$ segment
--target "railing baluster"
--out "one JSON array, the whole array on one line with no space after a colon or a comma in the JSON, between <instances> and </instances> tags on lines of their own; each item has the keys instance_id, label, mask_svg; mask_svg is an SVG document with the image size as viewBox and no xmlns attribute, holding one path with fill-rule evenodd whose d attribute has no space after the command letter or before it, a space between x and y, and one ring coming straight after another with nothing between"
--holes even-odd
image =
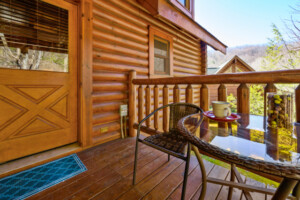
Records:
<instances>
[{"instance_id":1,"label":"railing baluster","mask_svg":"<svg viewBox=\"0 0 300 200\"><path fill-rule=\"evenodd\" d=\"M224 84L220 84L219 88L218 89L218 101L225 101L226 103L227 99L227 89L225 85ZM218 127L220 128L227 128L227 123L223 122L218 122ZM222 131L225 132L222 129L220 129L221 133Z\"/></svg>"},{"instance_id":2,"label":"railing baluster","mask_svg":"<svg viewBox=\"0 0 300 200\"><path fill-rule=\"evenodd\" d=\"M295 91L295 95L296 109L296 120L299 124L300 122L300 84L299 84Z\"/></svg>"},{"instance_id":3,"label":"railing baluster","mask_svg":"<svg viewBox=\"0 0 300 200\"><path fill-rule=\"evenodd\" d=\"M156 84L153 90L154 90L154 110L156 110L159 106L159 88ZM159 116L157 111L154 115L154 127L157 131L159 128Z\"/></svg>"},{"instance_id":4,"label":"railing baluster","mask_svg":"<svg viewBox=\"0 0 300 200\"><path fill-rule=\"evenodd\" d=\"M138 119L139 123L143 118L144 114L144 89L142 85L140 85L138 89Z\"/></svg>"},{"instance_id":5,"label":"railing baluster","mask_svg":"<svg viewBox=\"0 0 300 200\"><path fill-rule=\"evenodd\" d=\"M218 101L227 101L227 89L225 85L224 84L220 84L220 85L218 89Z\"/></svg>"},{"instance_id":6,"label":"railing baluster","mask_svg":"<svg viewBox=\"0 0 300 200\"><path fill-rule=\"evenodd\" d=\"M209 109L209 90L206 84L202 84L202 86L200 90L200 106L204 111L208 111Z\"/></svg>"},{"instance_id":7,"label":"railing baluster","mask_svg":"<svg viewBox=\"0 0 300 200\"><path fill-rule=\"evenodd\" d=\"M267 103L266 94L269 92L277 92L277 90L276 86L272 83L267 83L267 84L264 89L264 116L266 116L266 101Z\"/></svg>"},{"instance_id":8,"label":"railing baluster","mask_svg":"<svg viewBox=\"0 0 300 200\"><path fill-rule=\"evenodd\" d=\"M189 84L186 89L186 103L193 103L193 89L191 84Z\"/></svg>"},{"instance_id":9,"label":"railing baluster","mask_svg":"<svg viewBox=\"0 0 300 200\"><path fill-rule=\"evenodd\" d=\"M237 112L240 113L249 114L250 112L250 107L249 103L250 91L248 87L245 83L241 83L237 90Z\"/></svg>"},{"instance_id":10,"label":"railing baluster","mask_svg":"<svg viewBox=\"0 0 300 200\"><path fill-rule=\"evenodd\" d=\"M173 102L176 103L180 102L180 89L178 85L179 84L176 84L173 89Z\"/></svg>"},{"instance_id":11,"label":"railing baluster","mask_svg":"<svg viewBox=\"0 0 300 200\"><path fill-rule=\"evenodd\" d=\"M129 110L128 114L129 120L128 118L129 128L129 135L130 137L134 137L136 135L133 126L135 121L136 111L136 90L135 86L132 82L132 80L136 78L136 71L130 71L129 74L129 78L128 76L129 82L129 92L128 109Z\"/></svg>"},{"instance_id":12,"label":"railing baluster","mask_svg":"<svg viewBox=\"0 0 300 200\"><path fill-rule=\"evenodd\" d=\"M146 90L146 115L147 117L150 113L151 105L151 98L150 87L151 86L147 85ZM149 127L150 127L151 121L151 120L149 117L146 121L146 126Z\"/></svg>"},{"instance_id":13,"label":"railing baluster","mask_svg":"<svg viewBox=\"0 0 300 200\"><path fill-rule=\"evenodd\" d=\"M163 128L164 132L167 132L168 130L168 108L164 108L166 109L163 109ZM168 85L164 85L163 90L163 105L167 105L169 102L169 90Z\"/></svg>"}]
</instances>

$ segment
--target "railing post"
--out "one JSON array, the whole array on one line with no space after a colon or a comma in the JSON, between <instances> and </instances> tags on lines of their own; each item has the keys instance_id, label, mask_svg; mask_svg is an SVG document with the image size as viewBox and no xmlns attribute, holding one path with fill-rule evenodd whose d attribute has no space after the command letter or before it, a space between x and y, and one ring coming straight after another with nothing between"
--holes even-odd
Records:
<instances>
[{"instance_id":1,"label":"railing post","mask_svg":"<svg viewBox=\"0 0 300 200\"><path fill-rule=\"evenodd\" d=\"M146 90L146 115L147 117L150 113L151 103L151 98L150 87L151 86L147 85ZM146 121L146 126L149 127L150 127L150 125L151 120L149 117Z\"/></svg>"},{"instance_id":2,"label":"railing post","mask_svg":"<svg viewBox=\"0 0 300 200\"><path fill-rule=\"evenodd\" d=\"M225 85L224 84L220 84L219 88L218 89L218 101L223 101L227 102L227 89ZM226 130L227 126L228 128L227 123L222 122L218 122L218 127L221 128L225 128ZM218 129L222 132L224 132L224 130L220 129Z\"/></svg>"},{"instance_id":3,"label":"railing post","mask_svg":"<svg viewBox=\"0 0 300 200\"><path fill-rule=\"evenodd\" d=\"M159 106L159 88L156 84L153 89L154 91L154 110L156 110ZM158 120L159 122L159 116L157 111L154 115L154 127L157 131L159 129L159 125Z\"/></svg>"},{"instance_id":4,"label":"railing post","mask_svg":"<svg viewBox=\"0 0 300 200\"><path fill-rule=\"evenodd\" d=\"M267 83L267 84L264 89L264 116L266 116L266 105L267 107L266 103L267 105L266 101L267 103L267 98L266 96L268 92L277 92L277 90L276 86L272 83Z\"/></svg>"},{"instance_id":5,"label":"railing post","mask_svg":"<svg viewBox=\"0 0 300 200\"><path fill-rule=\"evenodd\" d=\"M300 123L300 84L299 84L295 91L295 95L296 109L296 122L299 123Z\"/></svg>"},{"instance_id":6,"label":"railing post","mask_svg":"<svg viewBox=\"0 0 300 200\"><path fill-rule=\"evenodd\" d=\"M186 89L186 103L193 103L193 89L191 84L189 84Z\"/></svg>"},{"instance_id":7,"label":"railing post","mask_svg":"<svg viewBox=\"0 0 300 200\"><path fill-rule=\"evenodd\" d=\"M246 114L250 114L250 104L249 100L250 95L250 91L248 87L245 83L241 83L237 90L237 112L240 113Z\"/></svg>"},{"instance_id":8,"label":"railing post","mask_svg":"<svg viewBox=\"0 0 300 200\"><path fill-rule=\"evenodd\" d=\"M200 106L204 111L208 111L209 109L209 90L206 84L202 84L202 86L200 90Z\"/></svg>"},{"instance_id":9,"label":"railing post","mask_svg":"<svg viewBox=\"0 0 300 200\"><path fill-rule=\"evenodd\" d=\"M179 84L176 84L173 89L173 102L176 103L180 102L180 89L178 85Z\"/></svg>"},{"instance_id":10,"label":"railing post","mask_svg":"<svg viewBox=\"0 0 300 200\"><path fill-rule=\"evenodd\" d=\"M224 84L220 84L220 85L218 89L218 101L227 101L227 89L225 85Z\"/></svg>"},{"instance_id":11,"label":"railing post","mask_svg":"<svg viewBox=\"0 0 300 200\"><path fill-rule=\"evenodd\" d=\"M138 89L138 120L139 122L142 121L144 114L144 104L143 106L144 99L144 89L142 85L140 85Z\"/></svg>"},{"instance_id":12,"label":"railing post","mask_svg":"<svg viewBox=\"0 0 300 200\"><path fill-rule=\"evenodd\" d=\"M129 74L128 78L129 84L129 92L128 109L128 113L129 121L128 119L129 127L129 135L130 137L134 137L136 135L134 130L133 125L135 121L136 105L136 94L135 86L132 82L132 80L136 78L136 71L130 71Z\"/></svg>"},{"instance_id":13,"label":"railing post","mask_svg":"<svg viewBox=\"0 0 300 200\"><path fill-rule=\"evenodd\" d=\"M163 111L163 128L164 132L167 132L168 130L168 108L164 108ZM164 85L163 90L163 105L167 105L169 102L169 90L168 85Z\"/></svg>"}]
</instances>

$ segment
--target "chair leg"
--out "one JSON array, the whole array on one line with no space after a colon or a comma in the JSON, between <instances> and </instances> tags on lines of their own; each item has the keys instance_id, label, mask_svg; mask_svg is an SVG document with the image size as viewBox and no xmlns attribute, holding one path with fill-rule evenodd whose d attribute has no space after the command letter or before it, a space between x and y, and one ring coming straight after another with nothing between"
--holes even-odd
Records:
<instances>
[{"instance_id":1,"label":"chair leg","mask_svg":"<svg viewBox=\"0 0 300 200\"><path fill-rule=\"evenodd\" d=\"M168 154L168 163L170 160L170 154Z\"/></svg>"},{"instance_id":2,"label":"chair leg","mask_svg":"<svg viewBox=\"0 0 300 200\"><path fill-rule=\"evenodd\" d=\"M137 161L138 157L137 159L138 155L138 139L137 137L135 152L134 168L133 175L133 185L135 185L136 179L136 175L137 165Z\"/></svg>"},{"instance_id":3,"label":"chair leg","mask_svg":"<svg viewBox=\"0 0 300 200\"><path fill-rule=\"evenodd\" d=\"M186 186L188 177L189 167L190 157L190 153L191 149L190 144L188 144L187 155L186 163L185 167L184 178L183 182L182 191L181 200L184 200L185 198Z\"/></svg>"}]
</instances>

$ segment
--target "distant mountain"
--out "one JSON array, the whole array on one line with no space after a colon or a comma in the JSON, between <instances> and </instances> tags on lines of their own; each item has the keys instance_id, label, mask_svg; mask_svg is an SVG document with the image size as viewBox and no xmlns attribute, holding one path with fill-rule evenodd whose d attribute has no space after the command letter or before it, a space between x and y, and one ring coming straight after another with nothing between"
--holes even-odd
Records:
<instances>
[{"instance_id":1,"label":"distant mountain","mask_svg":"<svg viewBox=\"0 0 300 200\"><path fill-rule=\"evenodd\" d=\"M256 70L260 68L260 65L263 58L266 54L266 51L267 45L265 44L261 45L248 45L228 48L227 51L226 55L223 54L218 51L210 50L208 52L208 68L211 68L218 67L230 59L234 56L237 55L242 59L248 64Z\"/></svg>"}]
</instances>

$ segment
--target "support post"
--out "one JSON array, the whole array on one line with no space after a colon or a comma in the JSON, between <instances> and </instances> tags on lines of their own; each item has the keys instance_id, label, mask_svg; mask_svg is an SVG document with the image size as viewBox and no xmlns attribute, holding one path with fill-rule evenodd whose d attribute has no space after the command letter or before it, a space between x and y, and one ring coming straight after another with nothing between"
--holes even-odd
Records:
<instances>
[{"instance_id":1,"label":"support post","mask_svg":"<svg viewBox=\"0 0 300 200\"><path fill-rule=\"evenodd\" d=\"M208 111L209 109L209 90L206 84L202 84L202 86L200 90L200 106L204 111Z\"/></svg>"},{"instance_id":2,"label":"support post","mask_svg":"<svg viewBox=\"0 0 300 200\"><path fill-rule=\"evenodd\" d=\"M129 86L129 97L128 104L129 110L128 108L129 126L129 135L130 137L134 137L136 135L135 130L133 127L134 122L135 122L136 104L136 91L135 86L132 82L132 80L136 78L136 71L133 70L129 72L129 78L128 76Z\"/></svg>"},{"instance_id":3,"label":"support post","mask_svg":"<svg viewBox=\"0 0 300 200\"><path fill-rule=\"evenodd\" d=\"M176 84L173 89L173 102L176 103L180 102L180 89L178 85L179 84Z\"/></svg>"},{"instance_id":4,"label":"support post","mask_svg":"<svg viewBox=\"0 0 300 200\"><path fill-rule=\"evenodd\" d=\"M139 122L142 121L144 114L144 104L143 106L144 100L144 89L142 85L140 85L138 89L138 120Z\"/></svg>"},{"instance_id":5,"label":"support post","mask_svg":"<svg viewBox=\"0 0 300 200\"><path fill-rule=\"evenodd\" d=\"M250 97L250 91L248 87L245 83L241 83L237 90L237 109L238 113L249 114L250 114L250 101L249 103Z\"/></svg>"},{"instance_id":6,"label":"support post","mask_svg":"<svg viewBox=\"0 0 300 200\"><path fill-rule=\"evenodd\" d=\"M154 109L155 111L158 107L159 105L159 88L156 84L153 89L154 91ZM158 115L159 113L157 112L155 113L154 114L154 126L155 130L158 130L159 128L159 115Z\"/></svg>"},{"instance_id":7,"label":"support post","mask_svg":"<svg viewBox=\"0 0 300 200\"><path fill-rule=\"evenodd\" d=\"M164 132L167 132L168 130L168 108L164 108L163 111L163 128ZM164 85L163 90L163 105L165 105L169 104L169 90L168 85Z\"/></svg>"},{"instance_id":8,"label":"support post","mask_svg":"<svg viewBox=\"0 0 300 200\"><path fill-rule=\"evenodd\" d=\"M151 98L150 87L151 86L147 85L146 90L146 115L147 117L150 113L151 103ZM149 117L146 121L146 126L149 127L150 127L150 124L151 120Z\"/></svg>"},{"instance_id":9,"label":"support post","mask_svg":"<svg viewBox=\"0 0 300 200\"><path fill-rule=\"evenodd\" d=\"M186 89L186 103L193 103L193 89L191 84L189 84Z\"/></svg>"}]
</instances>

